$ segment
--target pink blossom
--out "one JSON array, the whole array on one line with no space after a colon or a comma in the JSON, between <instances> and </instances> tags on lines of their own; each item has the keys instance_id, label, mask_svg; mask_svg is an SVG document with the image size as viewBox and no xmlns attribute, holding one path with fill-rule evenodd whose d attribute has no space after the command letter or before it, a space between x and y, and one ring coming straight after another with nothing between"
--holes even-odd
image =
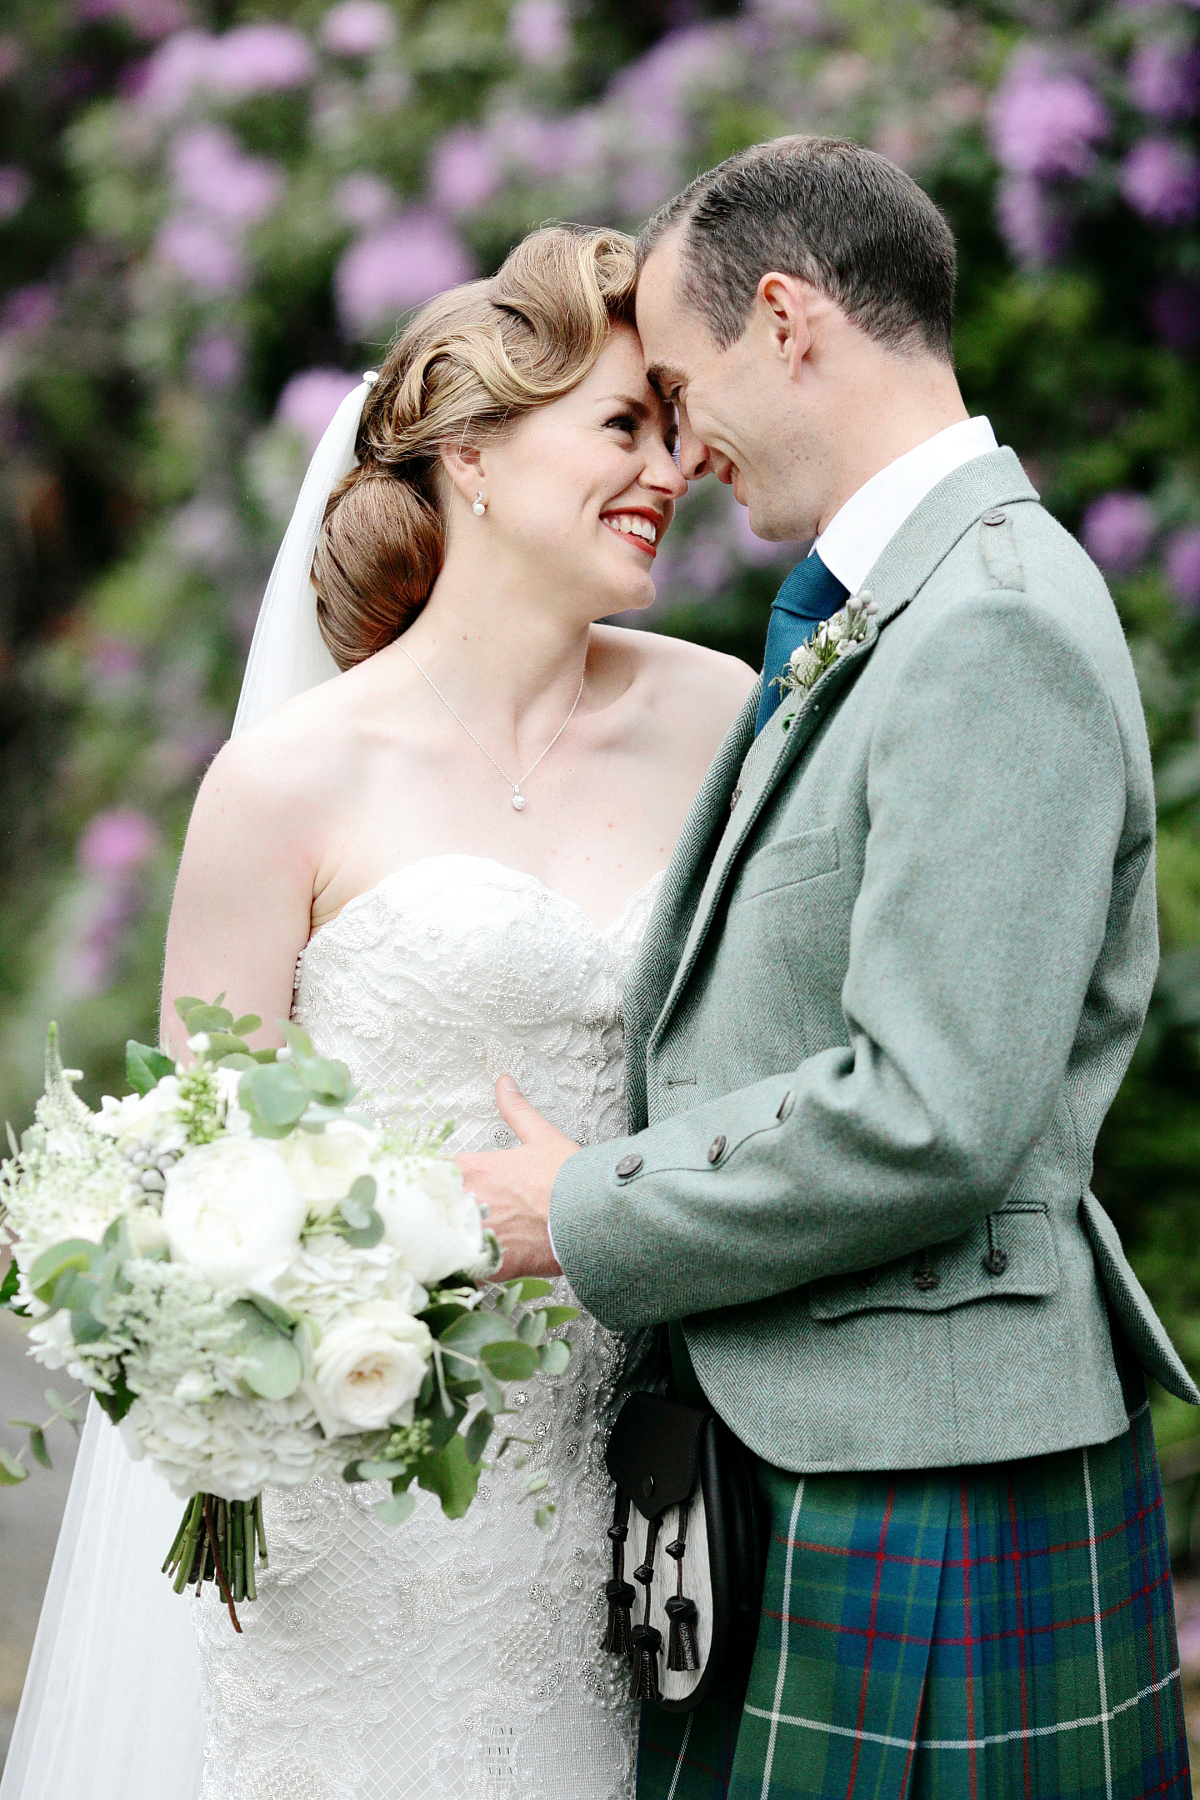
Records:
<instances>
[{"instance_id":1,"label":"pink blossom","mask_svg":"<svg viewBox=\"0 0 1200 1800\"><path fill-rule=\"evenodd\" d=\"M222 96L234 98L262 92L285 90L302 85L314 77L317 65L311 45L299 32L283 24L263 22L238 26L213 41L205 81Z\"/></svg>"},{"instance_id":2,"label":"pink blossom","mask_svg":"<svg viewBox=\"0 0 1200 1800\"><path fill-rule=\"evenodd\" d=\"M474 271L467 251L437 215L414 207L391 225L364 237L346 252L336 272L335 283L339 313L347 330L361 337L373 328L388 327L398 314L420 304L445 289L470 279Z\"/></svg>"},{"instance_id":3,"label":"pink blossom","mask_svg":"<svg viewBox=\"0 0 1200 1800\"><path fill-rule=\"evenodd\" d=\"M123 875L142 865L156 850L160 841L158 827L146 814L131 807L120 807L97 813L85 828L77 847L77 855L81 868L90 875L112 878Z\"/></svg>"},{"instance_id":4,"label":"pink blossom","mask_svg":"<svg viewBox=\"0 0 1200 1800\"><path fill-rule=\"evenodd\" d=\"M248 225L262 218L275 204L282 188L282 172L274 162L244 154L230 131L215 125L204 125L182 132L172 146L170 159L176 187L181 199L204 212L235 225Z\"/></svg>"},{"instance_id":5,"label":"pink blossom","mask_svg":"<svg viewBox=\"0 0 1200 1800\"><path fill-rule=\"evenodd\" d=\"M727 34L718 27L703 25L668 32L655 46L616 77L609 91L625 104L634 135L634 147L677 148L686 136L686 107L693 96L707 89L721 86L726 78L730 46Z\"/></svg>"},{"instance_id":6,"label":"pink blossom","mask_svg":"<svg viewBox=\"0 0 1200 1800\"><path fill-rule=\"evenodd\" d=\"M234 521L228 507L198 498L190 502L177 512L171 526L171 537L176 550L184 561L209 570L218 570L227 564L237 542Z\"/></svg>"},{"instance_id":7,"label":"pink blossom","mask_svg":"<svg viewBox=\"0 0 1200 1800\"><path fill-rule=\"evenodd\" d=\"M395 199L393 191L387 182L372 173L361 171L346 177L335 189L332 197L334 213L342 222L361 228L370 228L380 225L394 209Z\"/></svg>"},{"instance_id":8,"label":"pink blossom","mask_svg":"<svg viewBox=\"0 0 1200 1800\"><path fill-rule=\"evenodd\" d=\"M749 0L745 10L752 16L770 26L785 26L803 38L819 37L826 30L829 22L826 10L820 0Z\"/></svg>"},{"instance_id":9,"label":"pink blossom","mask_svg":"<svg viewBox=\"0 0 1200 1800\"><path fill-rule=\"evenodd\" d=\"M1127 491L1113 491L1099 498L1088 507L1082 519L1081 538L1086 550L1102 568L1117 575L1130 572L1142 563L1149 549L1155 526L1154 512L1150 504L1143 496Z\"/></svg>"},{"instance_id":10,"label":"pink blossom","mask_svg":"<svg viewBox=\"0 0 1200 1800\"><path fill-rule=\"evenodd\" d=\"M1165 564L1168 581L1176 597L1188 612L1200 612L1200 527L1190 527L1176 532L1169 540L1166 549Z\"/></svg>"},{"instance_id":11,"label":"pink blossom","mask_svg":"<svg viewBox=\"0 0 1200 1800\"><path fill-rule=\"evenodd\" d=\"M999 183L995 198L997 220L1003 237L1015 259L1024 266L1039 267L1054 260L1066 246L1069 234L1069 224L1062 206L1033 178L1025 176L1008 176Z\"/></svg>"},{"instance_id":12,"label":"pink blossom","mask_svg":"<svg viewBox=\"0 0 1200 1800\"><path fill-rule=\"evenodd\" d=\"M1147 137L1136 144L1123 161L1120 177L1122 192L1133 209L1150 222L1163 226L1182 225L1194 219L1200 209L1200 164L1192 151L1174 140L1160 137Z\"/></svg>"},{"instance_id":13,"label":"pink blossom","mask_svg":"<svg viewBox=\"0 0 1200 1800\"><path fill-rule=\"evenodd\" d=\"M59 303L56 292L50 283L32 283L15 288L5 297L0 322L5 330L35 332L50 324L57 316Z\"/></svg>"},{"instance_id":14,"label":"pink blossom","mask_svg":"<svg viewBox=\"0 0 1200 1800\"><path fill-rule=\"evenodd\" d=\"M232 386L241 376L244 362L242 347L235 336L227 331L216 330L205 333L196 340L190 353L189 364L192 374L202 386L218 391Z\"/></svg>"},{"instance_id":15,"label":"pink blossom","mask_svg":"<svg viewBox=\"0 0 1200 1800\"><path fill-rule=\"evenodd\" d=\"M1144 44L1135 51L1128 68L1128 85L1135 104L1147 115L1165 121L1188 118L1194 113L1200 93L1200 55L1195 47L1181 44L1170 39L1155 39Z\"/></svg>"},{"instance_id":16,"label":"pink blossom","mask_svg":"<svg viewBox=\"0 0 1200 1800\"><path fill-rule=\"evenodd\" d=\"M0 167L0 222L8 220L20 212L29 196L32 186L31 178L24 169L14 166Z\"/></svg>"},{"instance_id":17,"label":"pink blossom","mask_svg":"<svg viewBox=\"0 0 1200 1800\"><path fill-rule=\"evenodd\" d=\"M452 213L468 212L485 204L493 198L502 185L498 159L485 132L463 127L446 133L436 143L431 160L430 191L436 203Z\"/></svg>"},{"instance_id":18,"label":"pink blossom","mask_svg":"<svg viewBox=\"0 0 1200 1800\"><path fill-rule=\"evenodd\" d=\"M156 246L160 258L205 298L237 291L245 280L245 267L241 251L218 226L200 215L181 213L169 216L160 228Z\"/></svg>"},{"instance_id":19,"label":"pink blossom","mask_svg":"<svg viewBox=\"0 0 1200 1800\"><path fill-rule=\"evenodd\" d=\"M141 673L144 662L141 646L128 639L103 634L96 638L89 647L87 659L89 673L93 681L100 687L125 687Z\"/></svg>"},{"instance_id":20,"label":"pink blossom","mask_svg":"<svg viewBox=\"0 0 1200 1800\"><path fill-rule=\"evenodd\" d=\"M180 32L165 40L143 64L136 96L139 107L157 117L173 117L185 107L194 90L206 82L211 64L214 40L205 33L190 30Z\"/></svg>"},{"instance_id":21,"label":"pink blossom","mask_svg":"<svg viewBox=\"0 0 1200 1800\"><path fill-rule=\"evenodd\" d=\"M1093 146L1107 137L1111 126L1105 107L1089 85L1079 75L1053 72L1038 51L1025 47L1015 53L990 108L991 139L998 161L1008 174L1043 178L1080 177L1089 173L1095 162Z\"/></svg>"},{"instance_id":22,"label":"pink blossom","mask_svg":"<svg viewBox=\"0 0 1200 1800\"><path fill-rule=\"evenodd\" d=\"M77 10L80 20L90 21L108 18L119 18L142 39L152 41L179 30L188 23L188 10L179 0L79 0Z\"/></svg>"},{"instance_id":23,"label":"pink blossom","mask_svg":"<svg viewBox=\"0 0 1200 1800\"><path fill-rule=\"evenodd\" d=\"M538 67L558 68L567 60L571 45L571 31L566 9L560 0L519 0L509 15L508 42L525 63Z\"/></svg>"},{"instance_id":24,"label":"pink blossom","mask_svg":"<svg viewBox=\"0 0 1200 1800\"><path fill-rule=\"evenodd\" d=\"M671 196L678 186L673 169L636 158L628 163L619 176L617 184L617 198L623 214L630 218L642 218Z\"/></svg>"},{"instance_id":25,"label":"pink blossom","mask_svg":"<svg viewBox=\"0 0 1200 1800\"><path fill-rule=\"evenodd\" d=\"M1200 283L1191 277L1171 277L1158 285L1152 292L1149 303L1150 322L1158 336L1173 349L1185 354L1200 349Z\"/></svg>"},{"instance_id":26,"label":"pink blossom","mask_svg":"<svg viewBox=\"0 0 1200 1800\"><path fill-rule=\"evenodd\" d=\"M336 369L313 368L293 376L282 391L276 409L276 417L299 433L304 439L311 455L342 401L359 384L354 376Z\"/></svg>"},{"instance_id":27,"label":"pink blossom","mask_svg":"<svg viewBox=\"0 0 1200 1800\"><path fill-rule=\"evenodd\" d=\"M320 33L323 46L336 55L351 56L366 56L381 50L393 41L396 31L396 18L390 7L379 0L343 0L323 16Z\"/></svg>"}]
</instances>

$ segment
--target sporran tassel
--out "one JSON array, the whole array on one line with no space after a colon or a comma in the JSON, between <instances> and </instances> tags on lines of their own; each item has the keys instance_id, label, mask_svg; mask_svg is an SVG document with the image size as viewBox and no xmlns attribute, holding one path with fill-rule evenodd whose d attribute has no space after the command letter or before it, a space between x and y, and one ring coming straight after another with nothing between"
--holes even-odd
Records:
<instances>
[{"instance_id":1,"label":"sporran tassel","mask_svg":"<svg viewBox=\"0 0 1200 1800\"><path fill-rule=\"evenodd\" d=\"M679 1509L678 1536L666 1546L666 1553L675 1561L677 1573L677 1591L666 1600L664 1609L670 1622L668 1642L667 1667L670 1672L694 1672L700 1668L697 1634L698 1611L694 1601L683 1594L683 1565L686 1547L689 1506L686 1502Z\"/></svg>"},{"instance_id":2,"label":"sporran tassel","mask_svg":"<svg viewBox=\"0 0 1200 1800\"><path fill-rule=\"evenodd\" d=\"M629 1496L618 1491L612 1524L607 1534L612 1544L613 1573L604 1590L609 1609L607 1625L601 1647L606 1651L629 1659L633 1655L631 1609L636 1597L634 1587L624 1579L624 1545L628 1535Z\"/></svg>"},{"instance_id":3,"label":"sporran tassel","mask_svg":"<svg viewBox=\"0 0 1200 1800\"><path fill-rule=\"evenodd\" d=\"M631 1699L659 1700L658 1658L662 1645L662 1634L650 1624L651 1594L654 1572L654 1558L661 1521L653 1519L648 1528L644 1562L634 1570L634 1579L644 1588L645 1602L643 1620L632 1629L634 1673L630 1694Z\"/></svg>"}]
</instances>

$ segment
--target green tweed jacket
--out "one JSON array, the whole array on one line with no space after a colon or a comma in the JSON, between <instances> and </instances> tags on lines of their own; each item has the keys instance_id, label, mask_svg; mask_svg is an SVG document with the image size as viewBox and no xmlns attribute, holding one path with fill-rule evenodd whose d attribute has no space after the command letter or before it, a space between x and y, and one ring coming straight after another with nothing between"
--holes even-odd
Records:
<instances>
[{"instance_id":1,"label":"green tweed jacket","mask_svg":"<svg viewBox=\"0 0 1200 1800\"><path fill-rule=\"evenodd\" d=\"M1103 1441L1127 1428L1103 1297L1146 1368L1177 1396L1200 1401L1089 1186L1094 1143L1143 1025L1157 964L1152 771L1139 695L1120 625L1101 577L1075 541L1041 508L1013 453L1004 448L970 462L939 483L887 547L868 579L879 609L865 640L753 739L757 691L730 732L683 831L625 1000L630 1136L573 1155L555 1183L550 1223L562 1266L584 1304L612 1329L680 1319L700 1384L736 1434L768 1462L796 1472L934 1466L1010 1459Z\"/></svg>"}]
</instances>

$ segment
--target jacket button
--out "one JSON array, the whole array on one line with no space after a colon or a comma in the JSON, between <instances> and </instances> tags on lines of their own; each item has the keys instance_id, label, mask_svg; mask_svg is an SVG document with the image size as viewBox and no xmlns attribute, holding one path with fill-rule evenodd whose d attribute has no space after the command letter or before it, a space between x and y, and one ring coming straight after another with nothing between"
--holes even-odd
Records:
<instances>
[{"instance_id":1,"label":"jacket button","mask_svg":"<svg viewBox=\"0 0 1200 1800\"><path fill-rule=\"evenodd\" d=\"M615 1171L618 1176L623 1178L630 1177L640 1171L643 1166L643 1157L637 1153L629 1153L621 1158L616 1165Z\"/></svg>"},{"instance_id":2,"label":"jacket button","mask_svg":"<svg viewBox=\"0 0 1200 1800\"><path fill-rule=\"evenodd\" d=\"M1001 526L1007 521L1004 511L992 510L984 514L981 521L983 525L991 527Z\"/></svg>"},{"instance_id":3,"label":"jacket button","mask_svg":"<svg viewBox=\"0 0 1200 1800\"><path fill-rule=\"evenodd\" d=\"M997 1277L1004 1275L1010 1262L1006 1253L997 1247L992 1247L982 1259L984 1271L990 1276Z\"/></svg>"},{"instance_id":4,"label":"jacket button","mask_svg":"<svg viewBox=\"0 0 1200 1800\"><path fill-rule=\"evenodd\" d=\"M928 1292L937 1288L940 1284L940 1274L937 1269L923 1259L915 1267L913 1273L913 1283L921 1292Z\"/></svg>"},{"instance_id":5,"label":"jacket button","mask_svg":"<svg viewBox=\"0 0 1200 1800\"><path fill-rule=\"evenodd\" d=\"M707 1159L710 1164L714 1164L718 1162L725 1151L727 1146L727 1137L723 1134L718 1134L709 1147L707 1153Z\"/></svg>"}]
</instances>

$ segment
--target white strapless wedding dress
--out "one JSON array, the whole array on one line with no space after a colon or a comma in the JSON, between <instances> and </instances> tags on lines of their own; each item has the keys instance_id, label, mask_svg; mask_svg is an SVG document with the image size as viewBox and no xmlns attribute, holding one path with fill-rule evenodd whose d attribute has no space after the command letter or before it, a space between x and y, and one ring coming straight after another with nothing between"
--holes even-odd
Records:
<instances>
[{"instance_id":1,"label":"white strapless wedding dress","mask_svg":"<svg viewBox=\"0 0 1200 1800\"><path fill-rule=\"evenodd\" d=\"M242 1608L243 1637L233 1635L225 1610L209 1593L195 1605L208 1732L202 1800L623 1800L633 1792L637 1710L627 1700L628 1673L600 1649L612 1495L602 1453L625 1348L586 1314L570 1329L575 1353L564 1377L510 1391L533 1465L545 1470L557 1512L542 1532L511 1468L489 1471L467 1518L450 1523L427 1493L404 1526L382 1526L371 1509L386 1488L324 1480L266 1497L270 1568L259 1577L259 1600ZM641 888L604 933L575 905L530 876L483 858L449 855L426 859L388 877L315 934L298 963L294 1015L321 1051L350 1065L366 1110L384 1120L415 1106L418 1117L456 1120L453 1149L497 1149L515 1141L495 1114L493 1082L506 1071L553 1124L582 1144L618 1135L624 1127L621 991L662 877Z\"/></svg>"}]
</instances>

